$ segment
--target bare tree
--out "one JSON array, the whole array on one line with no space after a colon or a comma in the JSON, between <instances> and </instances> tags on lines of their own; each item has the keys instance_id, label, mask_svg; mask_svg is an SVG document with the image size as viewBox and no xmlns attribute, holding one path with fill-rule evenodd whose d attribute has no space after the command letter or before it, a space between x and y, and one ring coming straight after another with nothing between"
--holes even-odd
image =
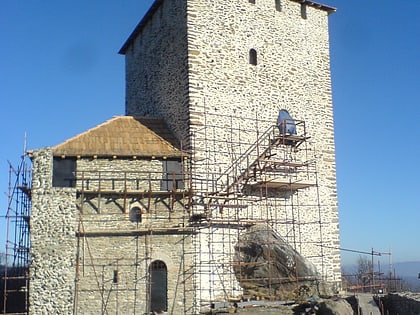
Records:
<instances>
[{"instance_id":1,"label":"bare tree","mask_svg":"<svg viewBox=\"0 0 420 315\"><path fill-rule=\"evenodd\" d=\"M370 284L371 284L372 280L373 266L371 260L364 256L359 256L357 263L356 277L359 285L366 286Z\"/></svg>"},{"instance_id":2,"label":"bare tree","mask_svg":"<svg viewBox=\"0 0 420 315\"><path fill-rule=\"evenodd\" d=\"M349 288L349 287L357 285L357 281L356 276L353 269L352 270L346 269L343 266L342 271L342 282L343 288Z\"/></svg>"}]
</instances>

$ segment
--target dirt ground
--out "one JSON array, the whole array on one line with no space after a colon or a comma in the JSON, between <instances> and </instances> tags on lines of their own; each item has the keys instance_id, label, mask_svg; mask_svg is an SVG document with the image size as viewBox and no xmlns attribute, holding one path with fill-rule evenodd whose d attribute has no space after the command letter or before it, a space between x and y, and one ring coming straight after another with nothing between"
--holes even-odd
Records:
<instances>
[{"instance_id":1,"label":"dirt ground","mask_svg":"<svg viewBox=\"0 0 420 315\"><path fill-rule=\"evenodd\" d=\"M253 315L272 314L291 315L295 315L294 311L289 307L269 308L265 308L259 307L257 308L251 308L247 309L245 308L239 309L237 313L240 314Z\"/></svg>"},{"instance_id":2,"label":"dirt ground","mask_svg":"<svg viewBox=\"0 0 420 315\"><path fill-rule=\"evenodd\" d=\"M220 311L214 314L232 314L255 315L267 315L271 314L288 315L304 315L308 314L329 315L353 315L354 313L350 304L345 299L327 299L325 300L319 300L315 303L306 303L299 305L295 304L291 305L261 306L251 306L225 309L223 313Z\"/></svg>"}]
</instances>

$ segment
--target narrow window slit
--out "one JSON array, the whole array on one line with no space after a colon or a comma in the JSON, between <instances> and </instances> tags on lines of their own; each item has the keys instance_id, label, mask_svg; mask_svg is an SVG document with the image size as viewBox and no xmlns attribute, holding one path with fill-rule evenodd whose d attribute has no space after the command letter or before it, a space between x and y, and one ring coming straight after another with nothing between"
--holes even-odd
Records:
<instances>
[{"instance_id":1,"label":"narrow window slit","mask_svg":"<svg viewBox=\"0 0 420 315\"><path fill-rule=\"evenodd\" d=\"M118 270L114 270L113 273L113 283L116 284L118 283Z\"/></svg>"},{"instance_id":2,"label":"narrow window slit","mask_svg":"<svg viewBox=\"0 0 420 315\"><path fill-rule=\"evenodd\" d=\"M282 10L281 4L281 0L275 0L275 7L277 11L281 12Z\"/></svg>"},{"instance_id":3,"label":"narrow window slit","mask_svg":"<svg viewBox=\"0 0 420 315\"><path fill-rule=\"evenodd\" d=\"M257 51L255 49L251 49L249 52L249 63L252 65L257 65Z\"/></svg>"},{"instance_id":4,"label":"narrow window slit","mask_svg":"<svg viewBox=\"0 0 420 315\"><path fill-rule=\"evenodd\" d=\"M307 19L307 5L305 3L301 3L301 16L303 19Z\"/></svg>"}]
</instances>

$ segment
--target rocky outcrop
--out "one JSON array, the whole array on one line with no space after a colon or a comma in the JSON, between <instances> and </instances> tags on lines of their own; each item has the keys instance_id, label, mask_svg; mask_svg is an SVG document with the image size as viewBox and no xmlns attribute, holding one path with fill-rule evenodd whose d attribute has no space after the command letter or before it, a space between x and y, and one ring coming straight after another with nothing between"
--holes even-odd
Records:
<instances>
[{"instance_id":1,"label":"rocky outcrop","mask_svg":"<svg viewBox=\"0 0 420 315\"><path fill-rule=\"evenodd\" d=\"M335 300L331 299L327 300L325 300L319 303L319 314L328 315L353 315L354 313L352 308L350 304L346 300L340 299Z\"/></svg>"},{"instance_id":2,"label":"rocky outcrop","mask_svg":"<svg viewBox=\"0 0 420 315\"><path fill-rule=\"evenodd\" d=\"M252 227L240 236L237 244L235 248L236 252L236 259L237 263L234 268L235 274L240 284L244 289L245 295L267 298L300 300L310 296L315 296L326 293L326 289L323 283L319 279L319 274L313 264L308 261L302 256L278 234L266 225L257 225Z\"/></svg>"}]
</instances>

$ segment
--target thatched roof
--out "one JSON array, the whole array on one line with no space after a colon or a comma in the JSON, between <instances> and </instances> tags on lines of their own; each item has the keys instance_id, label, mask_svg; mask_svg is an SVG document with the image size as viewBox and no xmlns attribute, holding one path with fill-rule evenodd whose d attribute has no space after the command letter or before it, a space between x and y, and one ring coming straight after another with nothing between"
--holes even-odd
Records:
<instances>
[{"instance_id":1,"label":"thatched roof","mask_svg":"<svg viewBox=\"0 0 420 315\"><path fill-rule=\"evenodd\" d=\"M162 119L145 117L117 116L64 142L52 148L54 156L104 156L131 157L135 156L142 157L179 157L184 155L177 144L178 142L166 125Z\"/></svg>"}]
</instances>

